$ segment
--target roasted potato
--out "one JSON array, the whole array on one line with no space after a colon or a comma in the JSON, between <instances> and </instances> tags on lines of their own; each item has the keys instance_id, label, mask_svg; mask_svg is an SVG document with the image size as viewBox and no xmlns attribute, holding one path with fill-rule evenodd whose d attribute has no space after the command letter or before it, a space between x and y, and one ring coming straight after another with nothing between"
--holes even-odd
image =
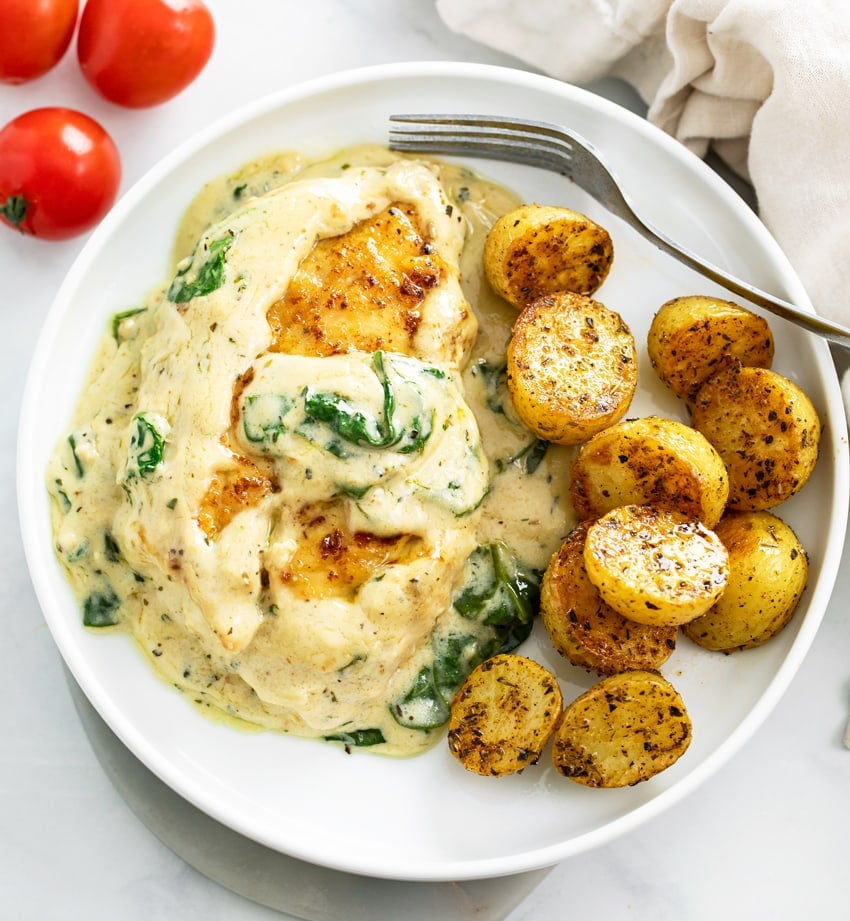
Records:
<instances>
[{"instance_id":1,"label":"roasted potato","mask_svg":"<svg viewBox=\"0 0 850 921\"><path fill-rule=\"evenodd\" d=\"M499 654L485 661L472 671L458 691L452 703L448 731L449 752L468 770L481 775L502 776L515 773L537 762L560 717L563 700L556 678L543 666L532 660L516 654Z\"/></svg>"},{"instance_id":2,"label":"roasted potato","mask_svg":"<svg viewBox=\"0 0 850 921\"><path fill-rule=\"evenodd\" d=\"M692 641L707 649L728 652L760 646L783 629L791 619L806 585L808 573L807 555L791 527L769 511L727 512L715 530L729 553L729 575L723 595L708 612L685 625L683 630Z\"/></svg>"},{"instance_id":3,"label":"roasted potato","mask_svg":"<svg viewBox=\"0 0 850 921\"><path fill-rule=\"evenodd\" d=\"M732 302L712 297L694 295L676 298L665 303L655 314L648 333L647 346L651 362L660 379L680 398L691 404L702 382L731 360L745 365L769 368L773 360L774 344L772 333L765 319Z\"/></svg>"},{"instance_id":4,"label":"roasted potato","mask_svg":"<svg viewBox=\"0 0 850 921\"><path fill-rule=\"evenodd\" d=\"M722 594L728 574L728 553L716 534L696 519L648 505L629 505L617 507L589 525L583 555L588 577L608 604L628 619L651 625L680 625L706 612Z\"/></svg>"},{"instance_id":5,"label":"roasted potato","mask_svg":"<svg viewBox=\"0 0 850 921\"><path fill-rule=\"evenodd\" d=\"M603 676L629 670L656 670L667 660L675 649L678 627L645 625L626 619L604 602L586 574L583 555L588 523L583 521L569 533L551 559L545 571L541 587L541 619L555 649L574 665L592 670Z\"/></svg>"},{"instance_id":6,"label":"roasted potato","mask_svg":"<svg viewBox=\"0 0 850 921\"><path fill-rule=\"evenodd\" d=\"M650 779L677 761L688 748L692 737L692 725L681 696L669 682L659 674L648 671L629 671L604 678L569 704L553 737L552 757L555 768L569 779L589 787L623 787Z\"/></svg>"},{"instance_id":7,"label":"roasted potato","mask_svg":"<svg viewBox=\"0 0 850 921\"><path fill-rule=\"evenodd\" d=\"M517 317L507 351L507 384L517 415L524 424L541 439L564 445L579 444L625 415L635 391L637 380L637 359L633 335L620 316L600 303L582 295L566 292L542 297L525 307Z\"/></svg>"},{"instance_id":8,"label":"roasted potato","mask_svg":"<svg viewBox=\"0 0 850 921\"><path fill-rule=\"evenodd\" d=\"M607 231L584 215L566 208L527 203L507 213L496 221L487 236L484 249L484 268L491 287L497 294L519 309L542 295L567 291L588 295L594 293L608 274L613 258L613 244Z\"/></svg>"},{"instance_id":9,"label":"roasted potato","mask_svg":"<svg viewBox=\"0 0 850 921\"><path fill-rule=\"evenodd\" d=\"M697 518L710 529L718 522L726 506L729 490L726 466L718 453L702 434L684 423L656 416L621 421L596 434L580 448L572 464L570 491L575 512L580 519L598 518L619 505L647 504L680 512L690 518Z\"/></svg>"},{"instance_id":10,"label":"roasted potato","mask_svg":"<svg viewBox=\"0 0 850 921\"><path fill-rule=\"evenodd\" d=\"M798 492L809 479L818 458L821 426L817 412L805 392L791 380L769 369L742 366L736 364L716 373L699 388L692 410L691 424L706 437L723 459L729 474L729 507L736 510L762 510L774 507Z\"/></svg>"}]
</instances>

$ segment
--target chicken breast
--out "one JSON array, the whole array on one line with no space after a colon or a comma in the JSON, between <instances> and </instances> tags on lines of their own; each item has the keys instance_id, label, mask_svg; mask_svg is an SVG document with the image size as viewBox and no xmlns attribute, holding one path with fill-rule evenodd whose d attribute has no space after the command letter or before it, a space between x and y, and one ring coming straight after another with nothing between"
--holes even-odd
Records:
<instances>
[{"instance_id":1,"label":"chicken breast","mask_svg":"<svg viewBox=\"0 0 850 921\"><path fill-rule=\"evenodd\" d=\"M291 707L309 727L331 727L364 712L364 698L386 699L387 681L428 639L437 619L451 604L451 588L475 544L476 510L488 488L488 470L474 416L465 401L459 372L474 342L477 324L460 288L458 265L465 232L430 167L401 160L386 168L355 168L339 178L296 181L255 200L209 230L156 305L156 329L142 347L137 405L148 427L122 446L134 463L123 465L123 486L130 499L118 512L116 526L123 552L141 574L163 574L186 591L179 616L197 631L213 633L226 655L238 657L238 673L269 706ZM329 705L326 688L343 667L353 689ZM149 470L151 444L159 437L162 459Z\"/></svg>"}]
</instances>

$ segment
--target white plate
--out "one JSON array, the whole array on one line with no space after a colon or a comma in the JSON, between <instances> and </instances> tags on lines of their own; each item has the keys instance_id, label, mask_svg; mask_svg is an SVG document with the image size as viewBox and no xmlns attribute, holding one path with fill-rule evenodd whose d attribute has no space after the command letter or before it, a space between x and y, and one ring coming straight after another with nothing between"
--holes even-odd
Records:
<instances>
[{"instance_id":1,"label":"white plate","mask_svg":"<svg viewBox=\"0 0 850 921\"><path fill-rule=\"evenodd\" d=\"M781 252L752 213L704 164L642 120L606 101L559 82L520 71L476 65L431 63L386 66L337 75L279 93L235 113L171 155L128 192L90 239L61 288L38 343L24 396L19 436L19 504L23 537L32 579L53 636L77 682L113 731L163 781L210 816L262 844L312 863L371 876L416 880L473 879L544 867L616 837L693 792L739 748L776 704L812 642L831 593L844 540L848 502L848 458L840 390L826 344L778 320L772 321L777 347L776 368L799 382L811 396L825 424L822 454L812 481L780 510L811 554L811 581L797 615L781 636L760 649L727 657L701 652L684 640L664 669L688 704L694 726L694 743L676 765L650 782L617 791L587 790L556 775L547 760L517 776L492 781L464 772L442 745L415 759L393 760L271 733L247 734L206 719L152 673L130 639L85 632L74 600L53 555L43 471L55 442L64 433L96 344L111 313L132 305L165 274L171 237L180 216L203 182L268 151L295 148L322 155L353 143L385 140L390 112L463 111L518 115L558 122L582 133L607 155L643 214L679 241L757 285L805 305L806 295ZM478 167L531 199L570 205L595 217L611 231L616 249L614 268L597 297L624 315L642 346L651 315L668 298L682 294L720 292L642 241L563 179L547 172L483 161ZM641 358L641 388L629 414L682 414L681 406L654 381L644 353ZM571 668L534 635L525 650L559 672L567 699L593 683L590 674Z\"/></svg>"},{"instance_id":2,"label":"white plate","mask_svg":"<svg viewBox=\"0 0 850 921\"><path fill-rule=\"evenodd\" d=\"M504 921L546 877L549 867L512 875L478 880L414 882L366 877L307 863L261 845L216 822L182 798L147 770L114 735L70 677L68 686L83 727L107 776L139 819L176 854L208 878L249 899L292 917L323 921Z\"/></svg>"}]
</instances>

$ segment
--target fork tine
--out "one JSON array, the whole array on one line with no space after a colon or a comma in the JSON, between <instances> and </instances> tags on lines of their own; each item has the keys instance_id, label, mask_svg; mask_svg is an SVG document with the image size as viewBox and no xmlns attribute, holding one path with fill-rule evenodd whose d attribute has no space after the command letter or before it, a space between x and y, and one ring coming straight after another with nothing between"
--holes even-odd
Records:
<instances>
[{"instance_id":1,"label":"fork tine","mask_svg":"<svg viewBox=\"0 0 850 921\"><path fill-rule=\"evenodd\" d=\"M390 135L393 143L430 143L440 141L447 144L472 143L477 144L484 140L489 140L497 144L519 147L524 144L536 149L542 148L570 158L574 150L575 140L567 131L539 123L518 124L507 120L487 119L475 116L428 116L396 115L391 117L390 122L401 122L406 126L390 125Z\"/></svg>"},{"instance_id":2,"label":"fork tine","mask_svg":"<svg viewBox=\"0 0 850 921\"><path fill-rule=\"evenodd\" d=\"M416 152L429 151L434 153L478 155L486 158L525 163L569 176L571 172L571 150L565 145L561 145L555 140L549 143L533 134L501 128L483 130L477 125L484 124L481 120L470 121L460 126L452 122L433 122L422 128L422 121L409 117L410 127L390 127L390 147L395 150Z\"/></svg>"},{"instance_id":3,"label":"fork tine","mask_svg":"<svg viewBox=\"0 0 850 921\"><path fill-rule=\"evenodd\" d=\"M421 125L429 125L434 131L457 130L465 127L477 129L478 134L481 129L526 135L530 137L549 137L564 142L569 146L576 136L567 129L550 123L531 120L517 121L507 117L495 115L447 114L395 114L390 116L390 123Z\"/></svg>"},{"instance_id":4,"label":"fork tine","mask_svg":"<svg viewBox=\"0 0 850 921\"><path fill-rule=\"evenodd\" d=\"M393 147L406 143L411 149L414 145L437 144L454 147L472 145L494 150L503 147L512 148L517 152L526 149L563 157L568 160L573 159L573 148L555 139L541 138L534 135L517 132L505 132L473 130L404 130L392 129L390 133L390 142Z\"/></svg>"},{"instance_id":5,"label":"fork tine","mask_svg":"<svg viewBox=\"0 0 850 921\"><path fill-rule=\"evenodd\" d=\"M395 150L413 152L429 151L435 153L477 155L490 159L497 159L513 162L520 162L546 169L567 176L571 175L569 155L556 150L548 150L514 137L498 137L490 138L453 133L412 132L391 134L390 147Z\"/></svg>"},{"instance_id":6,"label":"fork tine","mask_svg":"<svg viewBox=\"0 0 850 921\"><path fill-rule=\"evenodd\" d=\"M612 211L627 219L632 219L632 208L611 171L592 144L565 128L547 123L532 121L519 122L500 116L429 114L422 115L398 114L390 117L390 147L397 150L477 155L492 159L523 163L556 172L569 178Z\"/></svg>"}]
</instances>

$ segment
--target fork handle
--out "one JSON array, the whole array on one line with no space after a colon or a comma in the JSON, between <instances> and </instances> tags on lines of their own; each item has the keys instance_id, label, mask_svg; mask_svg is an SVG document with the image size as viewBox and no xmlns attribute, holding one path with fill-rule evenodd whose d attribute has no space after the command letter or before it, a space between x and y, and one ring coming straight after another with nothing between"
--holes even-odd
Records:
<instances>
[{"instance_id":1,"label":"fork handle","mask_svg":"<svg viewBox=\"0 0 850 921\"><path fill-rule=\"evenodd\" d=\"M771 295L724 272L719 268L698 257L657 230L639 221L640 226L634 225L649 241L684 264L730 291L780 317L822 337L846 349L850 349L850 329L827 319L804 311L790 303Z\"/></svg>"}]
</instances>

